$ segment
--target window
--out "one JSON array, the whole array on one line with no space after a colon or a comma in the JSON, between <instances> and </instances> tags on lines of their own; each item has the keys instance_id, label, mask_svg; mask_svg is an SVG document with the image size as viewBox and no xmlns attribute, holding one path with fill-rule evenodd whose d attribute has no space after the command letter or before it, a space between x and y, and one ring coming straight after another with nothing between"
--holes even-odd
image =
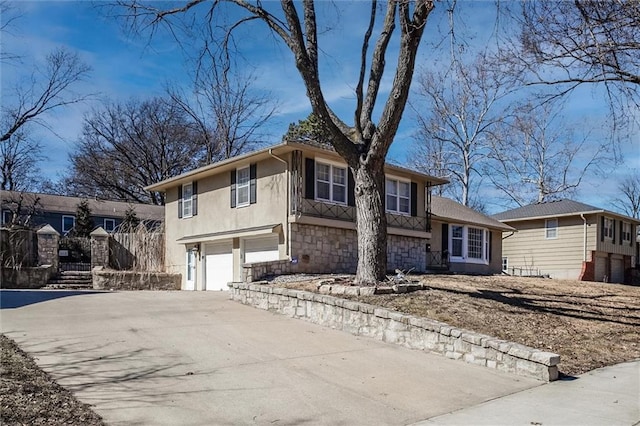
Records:
<instances>
[{"instance_id":1,"label":"window","mask_svg":"<svg viewBox=\"0 0 640 426\"><path fill-rule=\"evenodd\" d=\"M604 237L609 239L613 239L613 234L614 230L613 219L608 218L604 218Z\"/></svg>"},{"instance_id":2,"label":"window","mask_svg":"<svg viewBox=\"0 0 640 426\"><path fill-rule=\"evenodd\" d=\"M545 221L545 238L548 239L556 239L558 236L558 219L549 219Z\"/></svg>"},{"instance_id":3,"label":"window","mask_svg":"<svg viewBox=\"0 0 640 426\"><path fill-rule=\"evenodd\" d=\"M250 199L249 195L250 191L250 170L249 166L244 168L236 170L236 197L237 195L236 206L241 207L246 206L250 204Z\"/></svg>"},{"instance_id":4,"label":"window","mask_svg":"<svg viewBox=\"0 0 640 426\"><path fill-rule=\"evenodd\" d=\"M451 256L456 257L463 257L463 234L464 228L461 226L452 225L452 245Z\"/></svg>"},{"instance_id":5,"label":"window","mask_svg":"<svg viewBox=\"0 0 640 426\"><path fill-rule=\"evenodd\" d=\"M115 229L115 220L113 219L104 219L103 229L108 232L113 232Z\"/></svg>"},{"instance_id":6,"label":"window","mask_svg":"<svg viewBox=\"0 0 640 426\"><path fill-rule=\"evenodd\" d=\"M502 271L508 271L508 257L502 257Z\"/></svg>"},{"instance_id":7,"label":"window","mask_svg":"<svg viewBox=\"0 0 640 426\"><path fill-rule=\"evenodd\" d=\"M72 230L75 225L75 217L73 216L69 216L63 215L62 218L62 228L63 234L65 234Z\"/></svg>"},{"instance_id":8,"label":"window","mask_svg":"<svg viewBox=\"0 0 640 426\"><path fill-rule=\"evenodd\" d=\"M193 187L192 183L187 183L182 186L182 217L187 218L192 217L192 205L193 191Z\"/></svg>"},{"instance_id":9,"label":"window","mask_svg":"<svg viewBox=\"0 0 640 426\"><path fill-rule=\"evenodd\" d=\"M461 261L475 263L488 263L489 255L489 240L490 234L488 230L474 227L459 225L450 225L450 239L449 243L451 248L450 253L452 262Z\"/></svg>"},{"instance_id":10,"label":"window","mask_svg":"<svg viewBox=\"0 0 640 426\"><path fill-rule=\"evenodd\" d=\"M632 227L630 223L624 223L623 225L622 240L626 242L630 242L631 240L632 231Z\"/></svg>"},{"instance_id":11,"label":"window","mask_svg":"<svg viewBox=\"0 0 640 426\"><path fill-rule=\"evenodd\" d=\"M411 204L410 200L411 186L410 182L393 179L386 179L386 210L391 212L410 215L410 208Z\"/></svg>"},{"instance_id":12,"label":"window","mask_svg":"<svg viewBox=\"0 0 640 426\"><path fill-rule=\"evenodd\" d=\"M13 215L12 211L8 210L4 210L3 212L2 210L2 225L6 225L11 223L13 216Z\"/></svg>"},{"instance_id":13,"label":"window","mask_svg":"<svg viewBox=\"0 0 640 426\"><path fill-rule=\"evenodd\" d=\"M339 166L317 162L315 167L316 173L315 179L316 183L316 199L328 201L343 204L347 204L347 169Z\"/></svg>"},{"instance_id":14,"label":"window","mask_svg":"<svg viewBox=\"0 0 640 426\"><path fill-rule=\"evenodd\" d=\"M468 257L474 259L483 259L483 244L484 240L483 235L484 233L482 229L474 228L468 228Z\"/></svg>"}]
</instances>

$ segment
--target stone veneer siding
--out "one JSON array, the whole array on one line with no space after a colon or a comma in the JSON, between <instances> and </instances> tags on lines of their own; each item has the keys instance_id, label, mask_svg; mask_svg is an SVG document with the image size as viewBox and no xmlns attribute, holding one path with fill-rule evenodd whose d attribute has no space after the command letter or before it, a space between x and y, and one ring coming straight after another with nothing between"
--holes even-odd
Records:
<instances>
[{"instance_id":1,"label":"stone veneer siding","mask_svg":"<svg viewBox=\"0 0 640 426\"><path fill-rule=\"evenodd\" d=\"M433 320L413 316L370 305L325 295L301 291L254 284L232 283L230 287L231 299L262 309L272 311L294 318L299 318L321 325L345 331L355 335L370 337L386 342L400 345L410 348L443 354L447 357L509 373L530 377L545 381L552 381L558 378L559 355L534 349L529 347L461 329Z\"/></svg>"},{"instance_id":2,"label":"stone veneer siding","mask_svg":"<svg viewBox=\"0 0 640 426\"><path fill-rule=\"evenodd\" d=\"M301 273L354 273L357 268L357 256L358 252L357 235L354 230L323 226L294 223L291 226L291 257L297 259L295 271ZM424 271L426 266L426 239L394 235L388 235L387 245L388 269L393 270L397 269L408 270L412 268L416 271Z\"/></svg>"},{"instance_id":3,"label":"stone veneer siding","mask_svg":"<svg viewBox=\"0 0 640 426\"><path fill-rule=\"evenodd\" d=\"M99 290L181 290L181 274L172 274L157 272L146 272L120 271L103 269L97 267L92 270L92 284L94 289Z\"/></svg>"}]
</instances>

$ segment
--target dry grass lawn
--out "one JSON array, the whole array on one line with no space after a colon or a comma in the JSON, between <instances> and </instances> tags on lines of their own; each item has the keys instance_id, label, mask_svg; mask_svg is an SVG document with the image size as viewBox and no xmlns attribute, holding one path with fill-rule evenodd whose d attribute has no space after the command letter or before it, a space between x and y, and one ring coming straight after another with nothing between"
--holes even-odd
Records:
<instances>
[{"instance_id":1,"label":"dry grass lawn","mask_svg":"<svg viewBox=\"0 0 640 426\"><path fill-rule=\"evenodd\" d=\"M604 283L498 276L427 275L413 278L421 280L429 289L406 294L391 294L349 298L406 313L438 320L454 326L556 353L561 355L560 372L566 375L576 375L597 368L640 358L640 287ZM301 283L290 283L285 286L315 290L317 279Z\"/></svg>"}]
</instances>

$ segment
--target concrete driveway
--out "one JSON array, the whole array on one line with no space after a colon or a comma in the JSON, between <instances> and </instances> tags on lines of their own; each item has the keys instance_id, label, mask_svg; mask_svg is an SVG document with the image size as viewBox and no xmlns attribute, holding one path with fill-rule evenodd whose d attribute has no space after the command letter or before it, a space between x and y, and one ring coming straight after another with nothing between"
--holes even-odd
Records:
<instances>
[{"instance_id":1,"label":"concrete driveway","mask_svg":"<svg viewBox=\"0 0 640 426\"><path fill-rule=\"evenodd\" d=\"M91 405L109 424L144 425L330 424L334 425L409 424L543 384L535 380L513 376L433 355L354 336L301 321L279 316L229 301L225 293L197 292L112 292L22 291L2 290L0 294L2 308L0 312L1 332L13 339L62 385L73 391L79 399Z\"/></svg>"}]
</instances>

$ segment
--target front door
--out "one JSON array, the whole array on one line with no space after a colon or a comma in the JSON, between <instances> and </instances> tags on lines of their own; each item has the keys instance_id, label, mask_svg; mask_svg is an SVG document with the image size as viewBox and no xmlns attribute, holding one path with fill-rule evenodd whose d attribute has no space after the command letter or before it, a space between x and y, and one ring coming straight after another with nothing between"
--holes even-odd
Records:
<instances>
[{"instance_id":1,"label":"front door","mask_svg":"<svg viewBox=\"0 0 640 426\"><path fill-rule=\"evenodd\" d=\"M196 286L196 258L197 254L196 250L192 249L186 252L186 283L185 290L195 290Z\"/></svg>"}]
</instances>

